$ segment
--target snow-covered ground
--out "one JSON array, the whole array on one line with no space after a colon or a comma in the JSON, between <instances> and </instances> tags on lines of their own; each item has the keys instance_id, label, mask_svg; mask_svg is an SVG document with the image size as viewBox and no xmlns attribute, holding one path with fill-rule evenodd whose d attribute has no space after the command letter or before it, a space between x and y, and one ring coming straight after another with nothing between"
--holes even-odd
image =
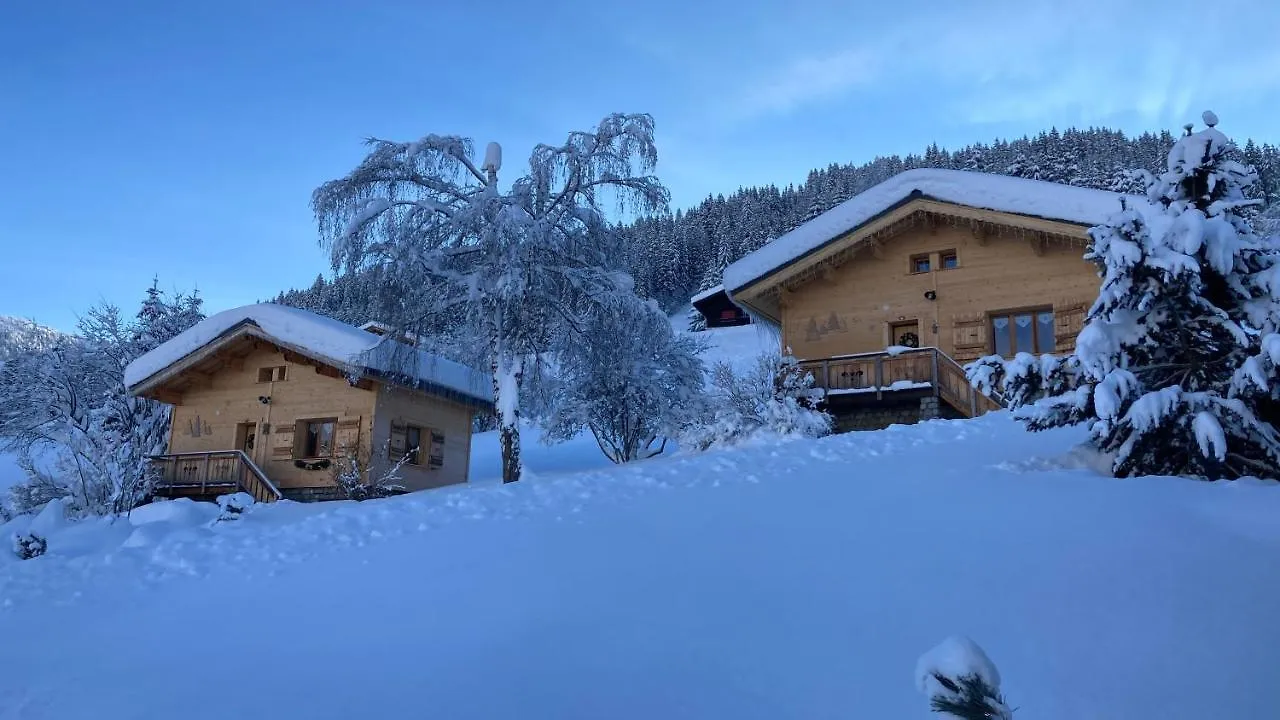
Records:
<instances>
[{"instance_id":1,"label":"snow-covered ground","mask_svg":"<svg viewBox=\"0 0 1280 720\"><path fill-rule=\"evenodd\" d=\"M375 502L261 506L239 521L207 527L213 510L182 501L147 507L129 520L86 523L49 531L49 555L0 565L0 718L656 718L929 718L913 674L918 655L954 633L974 637L998 665L1010 703L1025 719L1272 717L1271 669L1280 658L1280 622L1266 600L1280 592L1280 489L1259 483L1211 484L1165 478L1118 480L1098 476L1072 451L1078 432L1028 434L1001 413L973 421L946 421L563 474L547 463L540 477L514 485L450 488Z\"/></svg>"},{"instance_id":2,"label":"snow-covered ground","mask_svg":"<svg viewBox=\"0 0 1280 720\"><path fill-rule=\"evenodd\" d=\"M23 470L18 466L17 458L14 454L0 451L0 493L7 493L9 488L25 478Z\"/></svg>"}]
</instances>

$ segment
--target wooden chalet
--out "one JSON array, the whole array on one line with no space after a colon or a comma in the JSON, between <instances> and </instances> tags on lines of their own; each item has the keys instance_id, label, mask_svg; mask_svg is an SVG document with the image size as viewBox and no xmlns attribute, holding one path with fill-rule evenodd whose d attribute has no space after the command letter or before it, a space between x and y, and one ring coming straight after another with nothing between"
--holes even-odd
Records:
<instances>
[{"instance_id":1,"label":"wooden chalet","mask_svg":"<svg viewBox=\"0 0 1280 720\"><path fill-rule=\"evenodd\" d=\"M405 490L419 490L467 481L473 415L491 409L490 380L483 374L401 343L306 311L265 303L215 314L133 362L126 371L126 383L133 394L173 404L167 454L153 458L160 478L156 495L207 499L242 490L260 501L333 499L343 497L334 480L339 463L352 456L377 477L404 458L398 473Z\"/></svg>"},{"instance_id":2,"label":"wooden chalet","mask_svg":"<svg viewBox=\"0 0 1280 720\"><path fill-rule=\"evenodd\" d=\"M1088 238L1087 230L1121 208L1118 194L1011 177L945 170L907 171L849 200L731 265L724 274L731 300L780 330L782 345L812 371L841 429L872 428L929 417L973 417L1001 406L996 399L979 394L968 384L961 365L988 354L1059 353L1072 350L1086 311L1100 288L1096 268L1082 257Z\"/></svg>"},{"instance_id":3,"label":"wooden chalet","mask_svg":"<svg viewBox=\"0 0 1280 720\"><path fill-rule=\"evenodd\" d=\"M691 298L691 304L703 317L706 328L732 327L749 324L751 320L745 310L733 302L722 285L711 288L700 293Z\"/></svg>"}]
</instances>

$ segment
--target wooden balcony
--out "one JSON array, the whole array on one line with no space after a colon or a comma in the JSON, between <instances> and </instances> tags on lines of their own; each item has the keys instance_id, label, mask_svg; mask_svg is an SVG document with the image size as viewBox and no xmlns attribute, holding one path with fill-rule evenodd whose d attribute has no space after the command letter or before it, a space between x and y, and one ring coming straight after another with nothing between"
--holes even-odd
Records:
<instances>
[{"instance_id":1,"label":"wooden balcony","mask_svg":"<svg viewBox=\"0 0 1280 720\"><path fill-rule=\"evenodd\" d=\"M282 498L281 492L243 451L237 450L194 452L155 456L150 459L157 476L154 491L156 497L185 497L202 500L211 500L222 495L240 492L249 493L257 502L272 502Z\"/></svg>"},{"instance_id":2,"label":"wooden balcony","mask_svg":"<svg viewBox=\"0 0 1280 720\"><path fill-rule=\"evenodd\" d=\"M919 348L892 352L886 351L801 361L800 366L814 374L815 386L822 389L829 404L841 396L862 396L866 399L882 400L908 393L922 396L933 395L965 417L972 418L1003 407L999 402L976 390L968 381L963 368L948 355L935 348Z\"/></svg>"}]
</instances>

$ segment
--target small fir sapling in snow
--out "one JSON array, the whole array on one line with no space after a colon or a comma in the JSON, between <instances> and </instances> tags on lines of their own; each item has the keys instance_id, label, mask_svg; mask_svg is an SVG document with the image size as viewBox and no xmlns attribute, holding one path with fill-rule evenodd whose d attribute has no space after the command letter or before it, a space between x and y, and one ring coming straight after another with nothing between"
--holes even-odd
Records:
<instances>
[{"instance_id":1,"label":"small fir sapling in snow","mask_svg":"<svg viewBox=\"0 0 1280 720\"><path fill-rule=\"evenodd\" d=\"M12 538L12 546L14 554L20 559L25 560L34 558L44 554L47 550L47 540L35 532L15 533Z\"/></svg>"},{"instance_id":2,"label":"small fir sapling in snow","mask_svg":"<svg viewBox=\"0 0 1280 720\"><path fill-rule=\"evenodd\" d=\"M1166 173L1148 177L1148 209L1125 203L1109 221L1090 230L1091 242L1086 258L1098 265L1102 279L1099 296L1089 311L1072 356L1060 361L1018 357L1006 364L992 357L970 367L971 378L1001 390L1031 431L1087 422L1094 447L1113 456L1116 476L1172 474L1212 479L1280 475L1280 436L1274 426L1280 415L1280 247L1258 236L1250 222L1257 202L1246 196L1257 175L1235 159L1234 145L1215 126L1218 118L1206 112L1206 129L1193 133L1190 127L1169 153Z\"/></svg>"},{"instance_id":3,"label":"small fir sapling in snow","mask_svg":"<svg viewBox=\"0 0 1280 720\"><path fill-rule=\"evenodd\" d=\"M687 327L688 332L701 332L707 330L706 320L702 313L695 308L691 308L687 315L688 324Z\"/></svg>"},{"instance_id":4,"label":"small fir sapling in snow","mask_svg":"<svg viewBox=\"0 0 1280 720\"><path fill-rule=\"evenodd\" d=\"M403 307L430 308L436 315L448 314L485 341L490 363L505 483L520 478L520 392L525 371L560 337L580 333L583 312L594 303L632 290L624 238L607 220L603 203L612 200L642 214L664 210L669 194L651 173L657 158L652 117L640 114L607 115L591 132L573 132L562 146L538 144L531 153L527 171L504 191L498 186L496 157L479 169L472 161L472 141L458 137L429 135L407 144L371 139L369 155L346 177L324 184L313 193L312 204L334 267L352 276L376 268L381 274L384 293L401 299Z\"/></svg>"},{"instance_id":5,"label":"small fir sapling in snow","mask_svg":"<svg viewBox=\"0 0 1280 720\"><path fill-rule=\"evenodd\" d=\"M920 657L916 667L916 686L929 699L931 711L962 720L1012 720L1013 712L1007 705L1000 691L1000 676L994 664L976 643L964 636L952 636Z\"/></svg>"}]
</instances>

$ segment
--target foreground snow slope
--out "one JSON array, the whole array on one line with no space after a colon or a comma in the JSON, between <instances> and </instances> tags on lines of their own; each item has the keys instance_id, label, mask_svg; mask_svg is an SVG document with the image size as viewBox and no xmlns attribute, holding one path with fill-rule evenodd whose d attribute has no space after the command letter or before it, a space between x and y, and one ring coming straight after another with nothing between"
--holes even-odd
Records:
<instances>
[{"instance_id":1,"label":"foreground snow slope","mask_svg":"<svg viewBox=\"0 0 1280 720\"><path fill-rule=\"evenodd\" d=\"M1020 719L1272 717L1272 668L1280 658L1280 623L1268 600L1280 593L1280 495L1275 487L1151 478L1120 481L1098 476L1069 459L1074 433L1027 435L1002 415L976 421L945 422L656 461L633 467L550 477L510 486L448 489L364 504L275 505L210 530L194 505L174 502L119 523L72 526L50 535L50 556L0 565L0 718L722 718L924 718L933 717L913 686L916 656L951 634L969 634L992 656Z\"/></svg>"}]
</instances>

